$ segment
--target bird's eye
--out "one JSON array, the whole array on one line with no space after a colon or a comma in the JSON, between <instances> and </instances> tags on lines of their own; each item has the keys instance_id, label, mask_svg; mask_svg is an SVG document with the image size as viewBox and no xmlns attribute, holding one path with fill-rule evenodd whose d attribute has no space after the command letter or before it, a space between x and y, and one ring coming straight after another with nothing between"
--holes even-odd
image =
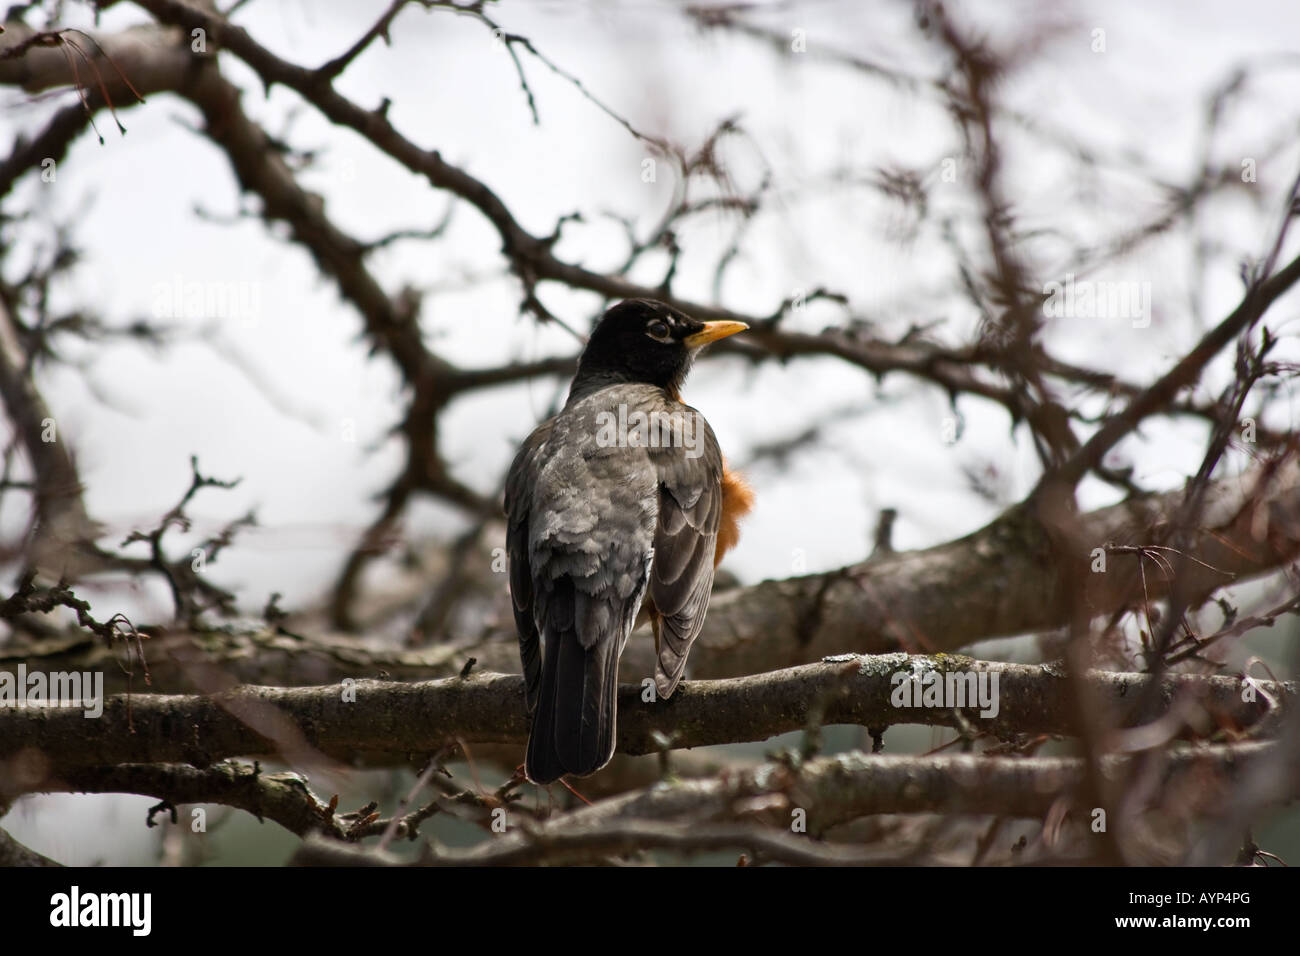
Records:
<instances>
[{"instance_id":1,"label":"bird's eye","mask_svg":"<svg viewBox=\"0 0 1300 956\"><path fill-rule=\"evenodd\" d=\"M650 337L660 341L667 341L670 337L670 330L668 326L664 321L658 320L653 320L647 326L646 332Z\"/></svg>"}]
</instances>

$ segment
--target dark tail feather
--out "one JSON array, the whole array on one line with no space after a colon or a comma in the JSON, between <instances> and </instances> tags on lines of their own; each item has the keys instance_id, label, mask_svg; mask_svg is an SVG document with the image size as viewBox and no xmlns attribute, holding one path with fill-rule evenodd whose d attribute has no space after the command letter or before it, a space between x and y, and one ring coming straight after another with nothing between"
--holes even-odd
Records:
<instances>
[{"instance_id":1,"label":"dark tail feather","mask_svg":"<svg viewBox=\"0 0 1300 956\"><path fill-rule=\"evenodd\" d=\"M526 750L525 769L528 778L537 784L548 784L560 778L566 771L559 761L555 746L556 675L560 640L556 634L547 634L544 639L542 673L536 708L533 713L529 738Z\"/></svg>"},{"instance_id":2,"label":"dark tail feather","mask_svg":"<svg viewBox=\"0 0 1300 956\"><path fill-rule=\"evenodd\" d=\"M547 627L540 691L526 752L526 773L537 784L548 784L566 774L587 775L603 767L612 756L615 744L618 652L617 635L610 635L589 649L583 649L572 626L555 632Z\"/></svg>"}]
</instances>

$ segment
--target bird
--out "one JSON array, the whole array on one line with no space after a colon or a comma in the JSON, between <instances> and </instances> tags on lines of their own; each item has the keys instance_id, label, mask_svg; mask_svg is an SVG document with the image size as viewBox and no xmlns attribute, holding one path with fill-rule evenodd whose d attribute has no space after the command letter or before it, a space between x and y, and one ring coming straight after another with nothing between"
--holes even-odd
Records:
<instances>
[{"instance_id":1,"label":"bird","mask_svg":"<svg viewBox=\"0 0 1300 956\"><path fill-rule=\"evenodd\" d=\"M680 391L696 356L705 345L749 328L738 320L700 321L658 300L635 298L614 304L599 318L581 354L564 407L527 436L507 473L505 496L508 577L531 724L523 768L529 781L545 786L567 775L587 776L610 761L616 744L618 665L629 635L644 618L651 622L657 656L654 680L658 697L669 699L683 677L690 648L704 626L716 565L738 541L740 519L754 507L754 493L741 475L728 468L715 435L702 414L683 402Z\"/></svg>"}]
</instances>

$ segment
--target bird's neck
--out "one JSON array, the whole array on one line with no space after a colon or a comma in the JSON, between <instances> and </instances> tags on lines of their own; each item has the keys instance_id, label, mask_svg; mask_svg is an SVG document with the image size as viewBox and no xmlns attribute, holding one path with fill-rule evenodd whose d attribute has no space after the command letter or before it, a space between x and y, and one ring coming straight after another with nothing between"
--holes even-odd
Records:
<instances>
[{"instance_id":1,"label":"bird's neck","mask_svg":"<svg viewBox=\"0 0 1300 956\"><path fill-rule=\"evenodd\" d=\"M566 407L602 389L615 385L638 384L662 388L667 395L675 401L680 402L680 382L671 382L666 385L641 381L627 373L614 370L595 369L580 371L579 375L574 379L566 403Z\"/></svg>"}]
</instances>

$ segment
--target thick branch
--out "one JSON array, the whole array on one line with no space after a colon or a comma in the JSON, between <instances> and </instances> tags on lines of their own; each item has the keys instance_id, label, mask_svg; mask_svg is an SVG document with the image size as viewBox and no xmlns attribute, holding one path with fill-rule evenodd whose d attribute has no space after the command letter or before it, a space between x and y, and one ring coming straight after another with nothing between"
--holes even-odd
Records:
<instances>
[{"instance_id":1,"label":"thick branch","mask_svg":"<svg viewBox=\"0 0 1300 956\"><path fill-rule=\"evenodd\" d=\"M1030 510L1017 505L984 528L964 538L924 550L889 555L835 571L764 583L716 595L691 659L693 677L733 676L768 669L777 661L806 660L841 652L876 653L900 648L916 651L952 650L982 639L1056 628L1066 624L1070 598L1062 590L1046 534ZM1290 464L1272 473L1263 468L1211 484L1198 525L1190 530L1191 558L1184 573L1187 592L1204 601L1216 589L1282 567L1300 552L1300 470ZM1176 530L1171 521L1183 499L1182 492L1141 496L1079 517L1084 559L1091 568L1096 547L1165 544ZM1082 600L1092 615L1112 614L1143 600L1139 558L1131 554L1106 554L1105 571L1088 575ZM1151 601L1165 596L1170 584L1155 568L1146 568L1146 589Z\"/></svg>"},{"instance_id":2,"label":"thick branch","mask_svg":"<svg viewBox=\"0 0 1300 956\"><path fill-rule=\"evenodd\" d=\"M294 772L264 773L259 768L224 761L201 770L188 765L156 764L69 768L41 785L42 792L130 793L154 797L165 803L168 810L183 804L213 803L238 808L260 819L270 819L300 837L317 832L338 839L349 839L355 822L316 798L303 778ZM148 823L154 825L152 811Z\"/></svg>"},{"instance_id":3,"label":"thick branch","mask_svg":"<svg viewBox=\"0 0 1300 956\"><path fill-rule=\"evenodd\" d=\"M289 727L299 753L317 752L348 761L405 762L409 754L432 753L455 741L523 744L527 731L521 677L489 674L410 684L358 680L355 685L300 688L243 687L207 696L119 695L106 699L101 718L88 720L81 709L3 708L0 712L0 768L9 761L8 777L38 782L73 766L185 762L202 768L234 756L271 756L282 752L282 745L260 730L279 730L275 737L287 740ZM1074 730L1060 670L1048 667L981 662L962 657L914 658L901 655L849 657L741 679L687 682L669 701L644 702L640 685L622 685L619 702L619 751L633 755L658 752L665 737L675 748L758 740L824 723L879 728L901 723L960 726L1007 736L1019 733L1071 734ZM1144 723L1164 713L1176 699L1180 716L1168 734L1178 734L1184 722L1204 733L1222 727L1267 731L1255 725L1270 714L1267 696L1279 700L1296 693L1294 685L1262 683L1250 702L1243 701L1243 683L1234 677L1165 676L1154 713L1136 714L1133 707L1149 678L1138 674L1091 672L1087 680L1099 705L1113 708L1118 726ZM895 673L924 675L927 670L997 674L997 711L983 717L973 701L962 710L894 705Z\"/></svg>"}]
</instances>

